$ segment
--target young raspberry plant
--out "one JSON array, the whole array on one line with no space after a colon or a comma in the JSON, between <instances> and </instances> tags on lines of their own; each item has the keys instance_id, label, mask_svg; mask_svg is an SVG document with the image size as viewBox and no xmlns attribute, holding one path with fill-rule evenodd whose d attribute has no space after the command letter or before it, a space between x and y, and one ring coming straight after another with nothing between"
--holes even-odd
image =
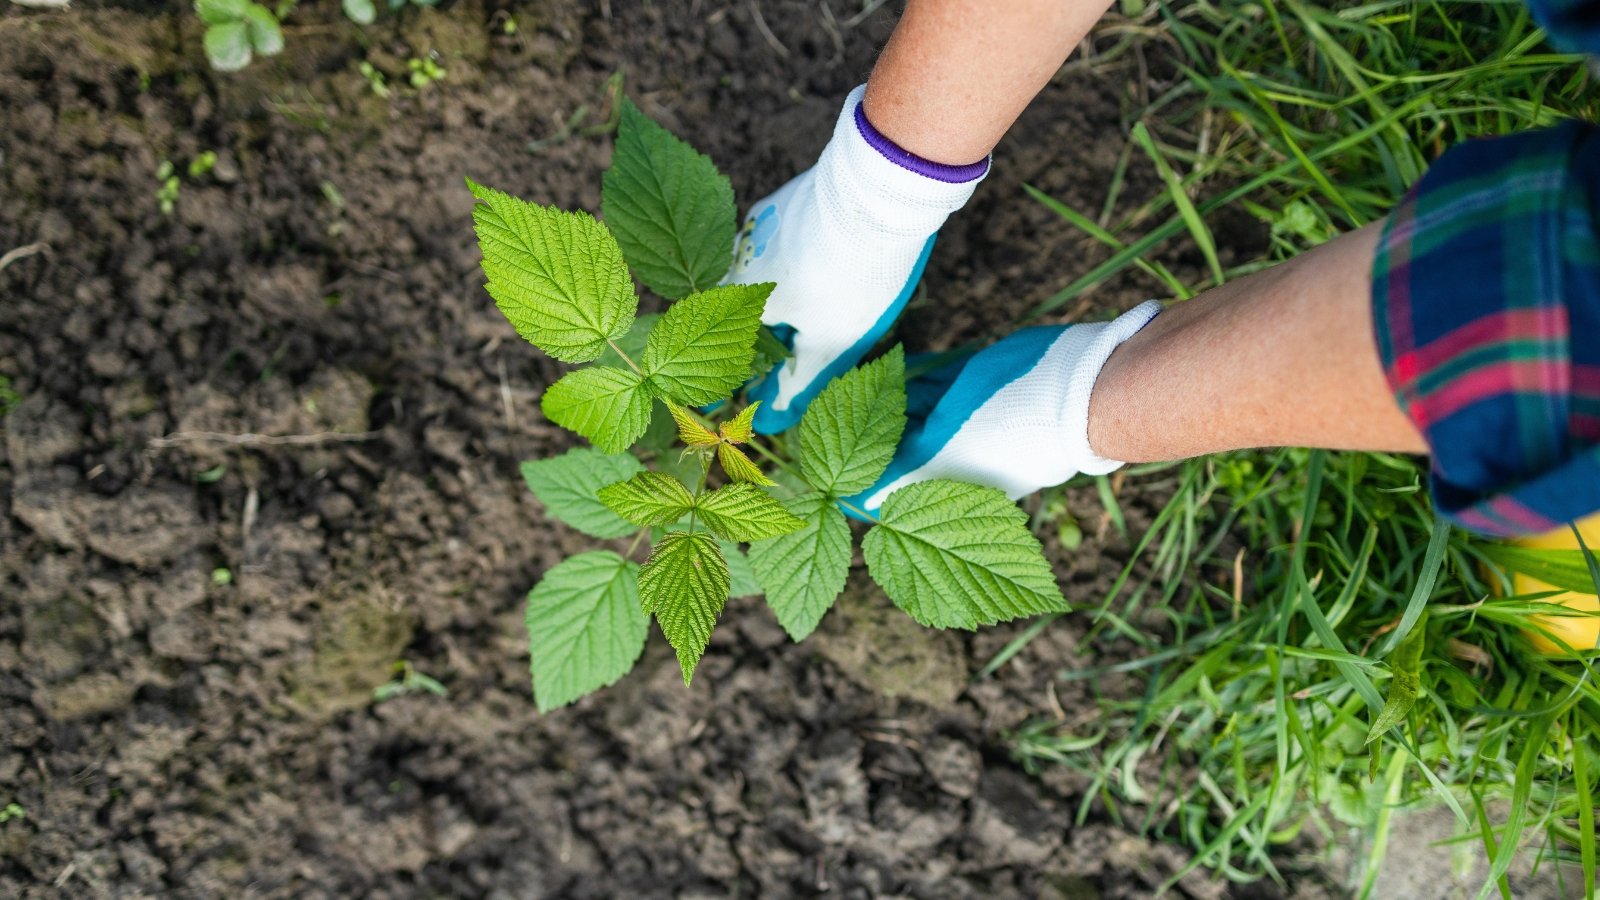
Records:
<instances>
[{"instance_id":1,"label":"young raspberry plant","mask_svg":"<svg viewBox=\"0 0 1600 900\"><path fill-rule=\"evenodd\" d=\"M581 365L548 387L540 401L544 415L592 444L521 465L525 481L552 517L602 542L632 537L625 551L599 549L574 555L548 570L528 596L526 615L535 703L547 712L615 682L637 663L653 617L676 654L687 686L729 597L761 595L795 642L812 633L844 588L852 557L852 532L842 507L869 519L845 499L873 485L889 466L906 425L906 366L899 346L833 381L814 399L789 441L795 456L753 432L756 404L739 405L743 387L781 362L787 351L760 323L773 284L721 284L733 257L736 228L733 190L712 162L623 99L613 160L602 181L602 222L589 214L530 203L468 180L488 293L519 335L555 359ZM1068 608L1053 573L1018 506L994 489L944 479L906 486L888 497L860 543L869 573L895 604L927 627L965 629ZM640 315L635 280L669 303L662 314ZM757 457L782 473L775 480L756 463ZM648 538L651 548L641 564L633 556Z\"/></svg>"}]
</instances>

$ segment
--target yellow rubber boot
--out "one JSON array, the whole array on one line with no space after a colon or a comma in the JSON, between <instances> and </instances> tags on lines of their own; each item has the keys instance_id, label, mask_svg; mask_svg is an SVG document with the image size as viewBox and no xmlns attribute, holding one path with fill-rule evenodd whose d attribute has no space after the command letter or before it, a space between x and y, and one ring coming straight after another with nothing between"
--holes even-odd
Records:
<instances>
[{"instance_id":1,"label":"yellow rubber boot","mask_svg":"<svg viewBox=\"0 0 1600 900\"><path fill-rule=\"evenodd\" d=\"M1574 648L1581 650L1600 646L1600 617L1539 616L1534 620ZM1563 527L1542 535L1519 539L1514 542L1517 546L1532 549L1576 550L1580 546L1571 528ZM1600 595L1568 591L1546 598L1545 602L1592 612L1600 610ZM1513 573L1513 593L1519 595L1560 590L1536 578L1521 573ZM1600 513L1579 521L1577 526L1590 550L1600 555ZM1544 635L1530 630L1527 634L1534 646L1542 653L1563 655L1567 652Z\"/></svg>"}]
</instances>

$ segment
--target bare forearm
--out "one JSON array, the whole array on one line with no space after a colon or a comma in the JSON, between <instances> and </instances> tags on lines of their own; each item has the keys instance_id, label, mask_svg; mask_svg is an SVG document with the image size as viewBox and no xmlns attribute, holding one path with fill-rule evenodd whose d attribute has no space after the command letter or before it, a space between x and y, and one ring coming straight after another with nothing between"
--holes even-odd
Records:
<instances>
[{"instance_id":1,"label":"bare forearm","mask_svg":"<svg viewBox=\"0 0 1600 900\"><path fill-rule=\"evenodd\" d=\"M1371 320L1370 274L1379 228L1371 225L1268 270L1231 282L1165 312L1112 355L1095 386L1089 410L1090 445L1102 456L1132 462L1162 461L1248 447L1289 446L1424 452L1424 440L1394 402L1379 364Z\"/></svg>"},{"instance_id":2,"label":"bare forearm","mask_svg":"<svg viewBox=\"0 0 1600 900\"><path fill-rule=\"evenodd\" d=\"M1097 381L1089 412L1089 443L1101 456L1135 462L1174 459L1245 447L1295 445L1353 449L1423 451L1423 440L1392 399L1379 365L1371 324L1369 275L1378 231L1369 226L1273 269L1228 284L1166 311L1114 353ZM898 146L933 162L960 166L984 158L1109 6L1110 0L911 0L870 77L864 102L867 119Z\"/></svg>"},{"instance_id":3,"label":"bare forearm","mask_svg":"<svg viewBox=\"0 0 1600 900\"><path fill-rule=\"evenodd\" d=\"M935 162L959 166L984 158L1109 6L1110 0L911 0L873 71L864 101L866 115L877 129L906 150Z\"/></svg>"}]
</instances>

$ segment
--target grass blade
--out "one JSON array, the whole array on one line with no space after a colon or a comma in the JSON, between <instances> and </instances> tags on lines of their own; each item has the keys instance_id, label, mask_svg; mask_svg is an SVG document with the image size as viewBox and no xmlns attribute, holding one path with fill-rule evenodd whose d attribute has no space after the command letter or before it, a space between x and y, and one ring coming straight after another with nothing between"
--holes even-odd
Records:
<instances>
[{"instance_id":1,"label":"grass blade","mask_svg":"<svg viewBox=\"0 0 1600 900\"><path fill-rule=\"evenodd\" d=\"M1233 837L1264 807L1270 796L1265 792L1257 794L1251 802L1230 819L1213 840L1197 851L1188 863L1159 887L1156 893L1160 895L1164 894L1174 886L1186 875L1202 864L1214 853L1232 841Z\"/></svg>"},{"instance_id":2,"label":"grass blade","mask_svg":"<svg viewBox=\"0 0 1600 900\"><path fill-rule=\"evenodd\" d=\"M1380 658L1386 656L1409 636L1410 632L1425 611L1434 589L1451 532L1451 525L1441 516L1434 520L1429 543L1418 579L1409 602L1399 624L1389 635L1384 645L1376 654Z\"/></svg>"},{"instance_id":3,"label":"grass blade","mask_svg":"<svg viewBox=\"0 0 1600 900\"><path fill-rule=\"evenodd\" d=\"M1135 124L1132 131L1133 138L1151 159L1168 190L1175 206L1211 269L1215 284L1221 285L1225 280L1213 236L1189 197L1182 183L1154 142L1143 121Z\"/></svg>"},{"instance_id":4,"label":"grass blade","mask_svg":"<svg viewBox=\"0 0 1600 900\"><path fill-rule=\"evenodd\" d=\"M1360 900L1368 900L1371 896L1386 853L1388 838L1394 810L1399 801L1405 764L1404 756L1397 754L1391 757L1385 777L1383 797L1378 805L1371 830L1372 845L1367 854L1362 884L1359 894Z\"/></svg>"},{"instance_id":5,"label":"grass blade","mask_svg":"<svg viewBox=\"0 0 1600 900\"><path fill-rule=\"evenodd\" d=\"M1548 713L1533 720L1523 738L1521 752L1516 770L1508 817L1492 862L1489 876L1477 895L1477 900L1484 900L1508 872L1518 850L1526 823L1528 803L1534 780L1534 769L1540 753L1545 747L1550 730L1556 717L1556 713Z\"/></svg>"},{"instance_id":6,"label":"grass blade","mask_svg":"<svg viewBox=\"0 0 1600 900\"><path fill-rule=\"evenodd\" d=\"M1050 613L1039 617L1032 621L1026 629L992 657L969 681L973 682L980 681L990 676L1018 653L1047 627L1063 614L1057 613Z\"/></svg>"},{"instance_id":7,"label":"grass blade","mask_svg":"<svg viewBox=\"0 0 1600 900\"><path fill-rule=\"evenodd\" d=\"M1027 194L1073 226L1105 244L1114 251L1121 251L1127 248L1125 244L1098 224L1031 185L1025 183L1021 186ZM1162 283L1172 294L1180 299L1189 299L1194 294L1162 264L1136 257L1132 261L1139 269Z\"/></svg>"},{"instance_id":8,"label":"grass blade","mask_svg":"<svg viewBox=\"0 0 1600 900\"><path fill-rule=\"evenodd\" d=\"M1579 846L1585 885L1585 900L1596 900L1596 858L1595 797L1589 770L1589 747L1594 746L1595 734L1585 734L1579 718L1574 716L1569 727L1573 750L1573 777L1578 808L1579 828Z\"/></svg>"},{"instance_id":9,"label":"grass blade","mask_svg":"<svg viewBox=\"0 0 1600 900\"><path fill-rule=\"evenodd\" d=\"M1479 827L1480 838L1484 846L1486 858L1493 859L1498 853L1498 842L1494 836L1492 823L1489 818L1487 809L1480 792L1475 790L1471 792ZM1508 876L1502 876L1497 882L1503 900L1513 900L1509 885L1509 880Z\"/></svg>"}]
</instances>

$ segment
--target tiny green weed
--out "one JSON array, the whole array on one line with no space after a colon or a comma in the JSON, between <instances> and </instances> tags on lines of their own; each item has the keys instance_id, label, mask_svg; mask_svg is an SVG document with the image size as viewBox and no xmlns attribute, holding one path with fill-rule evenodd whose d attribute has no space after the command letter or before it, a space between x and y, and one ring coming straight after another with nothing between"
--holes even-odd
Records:
<instances>
[{"instance_id":1,"label":"tiny green weed","mask_svg":"<svg viewBox=\"0 0 1600 900\"><path fill-rule=\"evenodd\" d=\"M156 177L160 184L155 195L159 208L163 215L170 215L174 212L182 190L182 179L178 169L170 159L163 159L156 170ZM189 180L193 181L204 177L213 171L219 159L215 151L206 150L198 154L190 161L185 170Z\"/></svg>"},{"instance_id":2,"label":"tiny green weed","mask_svg":"<svg viewBox=\"0 0 1600 900\"><path fill-rule=\"evenodd\" d=\"M156 172L156 178L161 183L155 195L158 202L158 207L163 215L171 215L174 211L181 192L181 180L170 160L163 160L159 165Z\"/></svg>"},{"instance_id":3,"label":"tiny green weed","mask_svg":"<svg viewBox=\"0 0 1600 900\"><path fill-rule=\"evenodd\" d=\"M195 10L206 26L203 38L204 51L212 67L218 71L228 72L242 69L258 56L271 56L283 51L283 37L278 14L259 3L248 0L195 0Z\"/></svg>"},{"instance_id":4,"label":"tiny green weed","mask_svg":"<svg viewBox=\"0 0 1600 900\"><path fill-rule=\"evenodd\" d=\"M346 16L356 23L363 25L373 24L377 15L377 6L374 0L342 0L342 7ZM401 11L408 6L421 8L438 6L439 0L386 0L387 9L392 13Z\"/></svg>"},{"instance_id":5,"label":"tiny green weed","mask_svg":"<svg viewBox=\"0 0 1600 900\"><path fill-rule=\"evenodd\" d=\"M190 162L187 168L188 177L192 180L198 179L212 172L216 165L218 157L215 151L206 150L196 155Z\"/></svg>"},{"instance_id":6,"label":"tiny green weed","mask_svg":"<svg viewBox=\"0 0 1600 900\"><path fill-rule=\"evenodd\" d=\"M22 402L22 395L13 388L11 380L8 376L0 375L0 417L3 417L13 411Z\"/></svg>"},{"instance_id":7,"label":"tiny green weed","mask_svg":"<svg viewBox=\"0 0 1600 900\"><path fill-rule=\"evenodd\" d=\"M448 690L442 683L418 670L407 660L398 660L393 665L394 678L374 689L373 702L380 703L407 694L423 692L443 697L448 695Z\"/></svg>"},{"instance_id":8,"label":"tiny green weed","mask_svg":"<svg viewBox=\"0 0 1600 900\"><path fill-rule=\"evenodd\" d=\"M607 78L603 90L610 112L606 119L593 123L588 122L591 112L590 104L581 104L568 115L556 132L547 137L529 141L525 148L531 153L538 154L551 147L559 145L574 137L590 137L613 133L619 128L622 103L624 73L620 69Z\"/></svg>"},{"instance_id":9,"label":"tiny green weed","mask_svg":"<svg viewBox=\"0 0 1600 900\"><path fill-rule=\"evenodd\" d=\"M368 61L362 61L357 69L367 82L372 93L381 98L387 99L390 95L386 76Z\"/></svg>"},{"instance_id":10,"label":"tiny green weed","mask_svg":"<svg viewBox=\"0 0 1600 900\"><path fill-rule=\"evenodd\" d=\"M432 55L410 59L407 64L409 82L414 89L420 90L438 81L445 79L447 74L444 68L439 65Z\"/></svg>"},{"instance_id":11,"label":"tiny green weed","mask_svg":"<svg viewBox=\"0 0 1600 900\"><path fill-rule=\"evenodd\" d=\"M240 71L258 57L270 57L282 52L284 45L282 22L295 11L299 0L280 0L273 8L252 0L195 0L193 9L206 26L203 37L203 49L212 68L221 72ZM379 6L372 0L341 0L342 13L352 22L364 26L374 24ZM391 14L410 7L437 7L439 0L383 0ZM374 92L385 95L374 82Z\"/></svg>"}]
</instances>

